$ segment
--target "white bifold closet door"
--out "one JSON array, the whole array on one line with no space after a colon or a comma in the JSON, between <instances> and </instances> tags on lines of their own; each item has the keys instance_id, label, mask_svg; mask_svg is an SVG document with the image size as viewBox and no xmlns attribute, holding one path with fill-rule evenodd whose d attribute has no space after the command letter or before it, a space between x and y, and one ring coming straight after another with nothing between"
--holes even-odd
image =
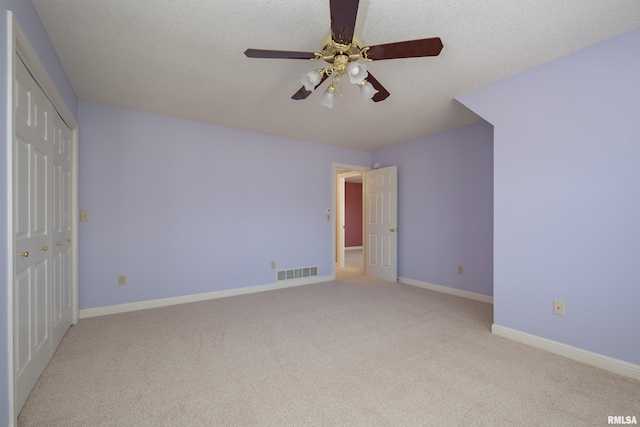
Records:
<instances>
[{"instance_id":1,"label":"white bifold closet door","mask_svg":"<svg viewBox=\"0 0 640 427\"><path fill-rule=\"evenodd\" d=\"M15 59L13 161L13 225L15 246L13 292L14 381L16 386L16 411L20 410L72 321L72 267L71 246L72 214L71 210L72 154L72 133L17 55Z\"/></svg>"}]
</instances>

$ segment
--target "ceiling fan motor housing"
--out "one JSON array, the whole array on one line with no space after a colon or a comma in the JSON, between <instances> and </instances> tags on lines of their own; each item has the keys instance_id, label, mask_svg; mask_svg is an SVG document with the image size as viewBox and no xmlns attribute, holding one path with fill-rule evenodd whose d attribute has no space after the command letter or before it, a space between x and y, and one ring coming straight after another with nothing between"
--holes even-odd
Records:
<instances>
[{"instance_id":1,"label":"ceiling fan motor housing","mask_svg":"<svg viewBox=\"0 0 640 427\"><path fill-rule=\"evenodd\" d=\"M346 70L346 65L350 62L360 59L367 60L367 58L363 56L362 41L356 36L353 37L352 43L346 45L335 42L330 35L325 38L321 44L322 59L329 63L335 64L338 63L344 63Z\"/></svg>"}]
</instances>

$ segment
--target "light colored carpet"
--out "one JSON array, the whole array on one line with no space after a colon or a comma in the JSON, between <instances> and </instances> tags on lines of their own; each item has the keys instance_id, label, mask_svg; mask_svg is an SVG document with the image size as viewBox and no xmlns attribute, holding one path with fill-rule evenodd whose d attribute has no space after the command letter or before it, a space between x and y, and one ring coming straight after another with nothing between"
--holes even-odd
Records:
<instances>
[{"instance_id":1,"label":"light colored carpet","mask_svg":"<svg viewBox=\"0 0 640 427\"><path fill-rule=\"evenodd\" d=\"M617 375L492 335L492 305L404 285L374 280L343 270L339 281L82 320L70 329L19 415L19 426L299 426L303 425L386 426L606 426L608 415L640 415L640 382Z\"/></svg>"},{"instance_id":2,"label":"light colored carpet","mask_svg":"<svg viewBox=\"0 0 640 427\"><path fill-rule=\"evenodd\" d=\"M364 274L363 252L362 249L351 249L349 250L345 250L344 264L344 268L341 269L339 268L336 269L336 277L341 280L347 280L352 278L357 279L360 275Z\"/></svg>"}]
</instances>

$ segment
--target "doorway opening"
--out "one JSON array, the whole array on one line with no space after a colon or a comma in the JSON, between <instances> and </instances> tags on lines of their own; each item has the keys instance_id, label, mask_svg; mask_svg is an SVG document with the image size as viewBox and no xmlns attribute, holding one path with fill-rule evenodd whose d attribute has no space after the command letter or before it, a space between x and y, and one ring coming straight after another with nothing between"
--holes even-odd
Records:
<instances>
[{"instance_id":1,"label":"doorway opening","mask_svg":"<svg viewBox=\"0 0 640 427\"><path fill-rule=\"evenodd\" d=\"M364 258L364 193L363 188L364 172L367 168L345 165L334 165L334 200L335 206L334 211L335 227L334 270L336 279L344 279L355 276L365 275Z\"/></svg>"}]
</instances>

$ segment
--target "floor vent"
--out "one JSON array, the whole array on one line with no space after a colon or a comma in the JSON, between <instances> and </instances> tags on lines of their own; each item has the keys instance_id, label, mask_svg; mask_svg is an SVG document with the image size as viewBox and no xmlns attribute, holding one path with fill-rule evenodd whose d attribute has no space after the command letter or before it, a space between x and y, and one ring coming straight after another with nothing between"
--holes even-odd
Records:
<instances>
[{"instance_id":1,"label":"floor vent","mask_svg":"<svg viewBox=\"0 0 640 427\"><path fill-rule=\"evenodd\" d=\"M318 275L318 266L312 267L307 267L284 270L277 271L277 281L289 280L293 279L297 279L316 276Z\"/></svg>"}]
</instances>

